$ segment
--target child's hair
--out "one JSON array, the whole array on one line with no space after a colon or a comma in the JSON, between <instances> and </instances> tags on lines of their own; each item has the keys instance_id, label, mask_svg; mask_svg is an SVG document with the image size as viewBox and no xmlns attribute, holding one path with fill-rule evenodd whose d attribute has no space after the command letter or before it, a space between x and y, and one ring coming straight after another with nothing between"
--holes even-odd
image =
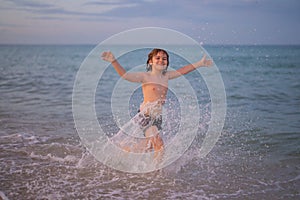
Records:
<instances>
[{"instance_id":1,"label":"child's hair","mask_svg":"<svg viewBox=\"0 0 300 200\"><path fill-rule=\"evenodd\" d=\"M167 65L166 69L162 72L164 76L167 71L167 69L169 65L169 56L167 52L168 51L166 51L162 49L156 48L152 50L148 55L148 57L146 69L147 71L151 71L152 69L152 65L151 65L148 63L152 60L153 56L157 55L160 52L164 52L162 53L166 54L167 58Z\"/></svg>"}]
</instances>

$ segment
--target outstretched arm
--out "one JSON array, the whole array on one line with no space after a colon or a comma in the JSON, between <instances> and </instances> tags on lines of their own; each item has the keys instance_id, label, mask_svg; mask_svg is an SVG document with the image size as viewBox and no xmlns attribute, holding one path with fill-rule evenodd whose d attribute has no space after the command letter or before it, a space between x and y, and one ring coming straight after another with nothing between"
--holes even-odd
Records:
<instances>
[{"instance_id":1,"label":"outstretched arm","mask_svg":"<svg viewBox=\"0 0 300 200\"><path fill-rule=\"evenodd\" d=\"M144 77L143 74L144 73L127 73L126 71L115 58L113 54L109 51L107 52L103 52L101 56L102 59L108 62L110 62L116 71L122 78L131 82L142 82Z\"/></svg>"},{"instance_id":2,"label":"outstretched arm","mask_svg":"<svg viewBox=\"0 0 300 200\"><path fill-rule=\"evenodd\" d=\"M196 68L203 67L207 67L212 66L213 62L212 60L208 59L206 59L206 55L205 54L202 58L202 59L195 63L187 65L178 69L178 70L173 71L169 71L168 73L169 79L173 79L185 74L187 74L192 71L196 69Z\"/></svg>"}]
</instances>

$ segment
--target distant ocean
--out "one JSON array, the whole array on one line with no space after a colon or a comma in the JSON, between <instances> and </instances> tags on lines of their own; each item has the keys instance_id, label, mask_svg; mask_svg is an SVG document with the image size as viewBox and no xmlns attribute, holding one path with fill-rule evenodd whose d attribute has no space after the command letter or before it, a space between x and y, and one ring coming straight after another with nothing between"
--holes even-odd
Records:
<instances>
[{"instance_id":1,"label":"distant ocean","mask_svg":"<svg viewBox=\"0 0 300 200\"><path fill-rule=\"evenodd\" d=\"M200 132L189 149L180 159L161 171L142 174L134 174L117 171L106 166L94 159L82 144L75 128L72 111L72 95L74 82L81 63L95 46L88 45L0 45L0 198L5 199L271 199L300 199L300 46L222 45L204 46L220 70L225 85L227 100L227 116L222 134L212 151L204 158L191 157L199 148L203 136ZM96 102L96 111L108 109L106 114L97 116L100 122L107 128L108 134L113 134L118 130L109 111L110 105L110 98L114 84L119 78L112 68L105 71L107 87L97 87ZM187 75L197 93L199 103L204 109L199 129L208 126L210 113L210 101L205 82L201 81L196 72ZM146 63L146 51L138 52L136 56L119 60L128 67L133 63ZM136 112L141 94L138 90L132 97L132 116ZM171 57L171 66L182 66L183 61Z\"/></svg>"}]
</instances>

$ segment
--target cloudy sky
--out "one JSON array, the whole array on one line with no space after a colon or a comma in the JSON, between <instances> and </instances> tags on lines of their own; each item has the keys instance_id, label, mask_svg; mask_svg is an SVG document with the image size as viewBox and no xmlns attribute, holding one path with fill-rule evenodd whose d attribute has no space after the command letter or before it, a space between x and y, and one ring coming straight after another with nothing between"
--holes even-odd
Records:
<instances>
[{"instance_id":1,"label":"cloudy sky","mask_svg":"<svg viewBox=\"0 0 300 200\"><path fill-rule=\"evenodd\" d=\"M177 30L204 44L300 44L300 0L294 0L46 0L0 0L0 44L97 44L109 37L125 30L144 27L162 27Z\"/></svg>"}]
</instances>

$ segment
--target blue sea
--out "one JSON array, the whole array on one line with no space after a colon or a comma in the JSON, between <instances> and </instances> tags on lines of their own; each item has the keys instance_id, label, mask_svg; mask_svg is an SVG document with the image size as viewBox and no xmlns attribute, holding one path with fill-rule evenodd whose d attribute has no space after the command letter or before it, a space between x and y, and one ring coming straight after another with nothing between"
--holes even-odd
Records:
<instances>
[{"instance_id":1,"label":"blue sea","mask_svg":"<svg viewBox=\"0 0 300 200\"><path fill-rule=\"evenodd\" d=\"M209 45L203 46L217 65L223 80L226 94L227 110L224 128L216 144L206 157L202 158L196 156L209 125L211 108L209 92L200 74L195 71L186 76L194 89L201 109L198 133L192 144L182 157L161 170L145 173L128 173L116 170L106 166L93 157L82 143L75 127L72 110L72 96L76 76L83 61L95 47L94 45L0 45L0 195L1 199L273 199L300 199L300 46L252 45ZM110 101L114 87L120 78L111 67L105 70L105 76L100 80L96 93L95 102L98 120L109 136L119 131L112 113ZM143 49L119 59L126 69L146 62L148 49ZM135 114L141 101L141 92L138 88L132 95L129 104L131 116ZM175 68L188 63L172 54L170 58L171 66ZM168 98L172 100L175 94L170 91Z\"/></svg>"}]
</instances>

